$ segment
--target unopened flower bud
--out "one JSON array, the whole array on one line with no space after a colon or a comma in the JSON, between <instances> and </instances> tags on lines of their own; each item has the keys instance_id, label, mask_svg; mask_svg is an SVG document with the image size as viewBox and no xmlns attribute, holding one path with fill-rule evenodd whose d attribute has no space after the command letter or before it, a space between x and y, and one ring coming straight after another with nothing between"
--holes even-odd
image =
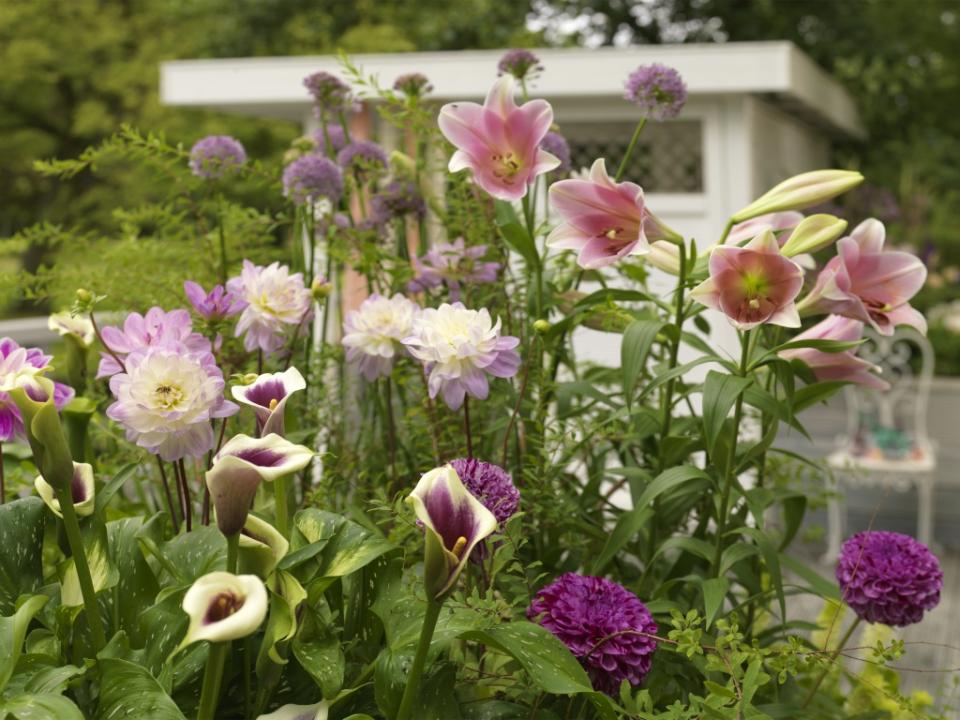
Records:
<instances>
[{"instance_id":1,"label":"unopened flower bud","mask_svg":"<svg viewBox=\"0 0 960 720\"><path fill-rule=\"evenodd\" d=\"M533 324L533 330L539 334L543 334L547 333L550 329L551 325L548 320L542 319L537 319Z\"/></svg>"},{"instance_id":2,"label":"unopened flower bud","mask_svg":"<svg viewBox=\"0 0 960 720\"><path fill-rule=\"evenodd\" d=\"M79 302L83 303L87 303L92 300L92 296L90 292L82 288L76 289L76 298Z\"/></svg>"},{"instance_id":3,"label":"unopened flower bud","mask_svg":"<svg viewBox=\"0 0 960 720\"><path fill-rule=\"evenodd\" d=\"M839 238L847 228L848 222L828 214L817 214L805 218L793 231L781 249L782 254L787 257L793 257L797 255L815 252L828 246Z\"/></svg>"},{"instance_id":4,"label":"unopened flower bud","mask_svg":"<svg viewBox=\"0 0 960 720\"><path fill-rule=\"evenodd\" d=\"M859 172L839 170L821 170L799 174L792 177L777 185L762 196L732 216L731 221L738 223L763 214L792 210L801 210L824 202L852 189L861 183L865 179Z\"/></svg>"},{"instance_id":5,"label":"unopened flower bud","mask_svg":"<svg viewBox=\"0 0 960 720\"><path fill-rule=\"evenodd\" d=\"M324 278L319 277L315 278L311 286L311 293L314 300L320 301L328 297L332 291L332 285Z\"/></svg>"},{"instance_id":6,"label":"unopened flower bud","mask_svg":"<svg viewBox=\"0 0 960 720\"><path fill-rule=\"evenodd\" d=\"M675 243L663 240L658 240L651 243L650 247L650 251L645 260L650 264L665 272L675 275L679 275L680 271L679 246Z\"/></svg>"}]
</instances>

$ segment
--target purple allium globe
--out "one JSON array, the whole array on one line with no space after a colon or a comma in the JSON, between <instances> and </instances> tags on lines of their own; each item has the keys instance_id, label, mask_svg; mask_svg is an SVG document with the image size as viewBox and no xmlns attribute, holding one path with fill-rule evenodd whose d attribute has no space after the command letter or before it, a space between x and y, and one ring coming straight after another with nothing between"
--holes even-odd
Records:
<instances>
[{"instance_id":1,"label":"purple allium globe","mask_svg":"<svg viewBox=\"0 0 960 720\"><path fill-rule=\"evenodd\" d=\"M371 197L370 203L372 219L379 224L385 224L396 218L412 215L417 218L422 218L426 212L426 204L415 182L411 181L392 181Z\"/></svg>"},{"instance_id":2,"label":"purple allium globe","mask_svg":"<svg viewBox=\"0 0 960 720\"><path fill-rule=\"evenodd\" d=\"M655 635L658 629L649 610L635 595L619 584L603 578L566 573L539 591L527 611L527 617L538 622L562 641L586 669L596 689L615 696L622 681L626 680L633 686L640 684L650 669L656 645Z\"/></svg>"},{"instance_id":3,"label":"purple allium globe","mask_svg":"<svg viewBox=\"0 0 960 720\"><path fill-rule=\"evenodd\" d=\"M871 623L880 623L891 626L904 626L920 622L925 611L933 609L939 602L943 576L938 560L925 545L910 537L899 533L884 531L868 531L855 534L843 544L836 571L836 577L842 591L842 598L860 618Z\"/></svg>"},{"instance_id":4,"label":"purple allium globe","mask_svg":"<svg viewBox=\"0 0 960 720\"><path fill-rule=\"evenodd\" d=\"M338 77L328 72L321 71L312 74L303 79L303 83L316 101L318 109L322 112L337 113L349 109L353 103L351 88Z\"/></svg>"},{"instance_id":5,"label":"purple allium globe","mask_svg":"<svg viewBox=\"0 0 960 720\"><path fill-rule=\"evenodd\" d=\"M212 135L203 138L195 143L191 149L189 163L190 169L195 176L206 179L218 179L237 169L245 163L247 159L246 153L241 143L232 137L223 135Z\"/></svg>"},{"instance_id":6,"label":"purple allium globe","mask_svg":"<svg viewBox=\"0 0 960 720\"><path fill-rule=\"evenodd\" d=\"M549 131L544 137L540 144L540 148L560 159L560 165L552 171L559 174L565 174L569 172L571 168L571 153L569 145L564 136L557 132Z\"/></svg>"},{"instance_id":7,"label":"purple allium globe","mask_svg":"<svg viewBox=\"0 0 960 720\"><path fill-rule=\"evenodd\" d=\"M465 486L496 518L501 525L516 513L519 504L520 494L508 473L499 466L471 458L455 459L450 463Z\"/></svg>"},{"instance_id":8,"label":"purple allium globe","mask_svg":"<svg viewBox=\"0 0 960 720\"><path fill-rule=\"evenodd\" d=\"M544 68L537 56L529 50L523 49L513 49L504 54L498 63L498 75L510 74L518 80L523 81L535 78Z\"/></svg>"},{"instance_id":9,"label":"purple allium globe","mask_svg":"<svg viewBox=\"0 0 960 720\"><path fill-rule=\"evenodd\" d=\"M312 134L312 138L316 146L317 152L329 156L334 156L347 144L346 134L343 127L339 124L335 123L329 123L326 128L326 133L323 128L319 129ZM327 138L329 138L332 151L327 152Z\"/></svg>"},{"instance_id":10,"label":"purple allium globe","mask_svg":"<svg viewBox=\"0 0 960 720\"><path fill-rule=\"evenodd\" d=\"M388 158L384 150L376 142L365 140L356 140L345 145L337 154L337 162L344 171L352 171L360 176L369 171L379 171L385 169L388 163Z\"/></svg>"},{"instance_id":11,"label":"purple allium globe","mask_svg":"<svg viewBox=\"0 0 960 720\"><path fill-rule=\"evenodd\" d=\"M676 117L681 111L687 99L687 89L679 73L673 68L657 63L641 66L629 75L625 85L625 98L639 106L643 115L649 119L660 121Z\"/></svg>"},{"instance_id":12,"label":"purple allium globe","mask_svg":"<svg viewBox=\"0 0 960 720\"><path fill-rule=\"evenodd\" d=\"M428 78L421 73L414 72L398 76L393 85L393 89L409 97L419 97L432 91L433 87Z\"/></svg>"},{"instance_id":13,"label":"purple allium globe","mask_svg":"<svg viewBox=\"0 0 960 720\"><path fill-rule=\"evenodd\" d=\"M335 205L340 198L343 190L343 177L338 165L325 156L314 153L299 158L290 163L284 170L282 179L285 196L298 204L304 204L325 198Z\"/></svg>"}]
</instances>

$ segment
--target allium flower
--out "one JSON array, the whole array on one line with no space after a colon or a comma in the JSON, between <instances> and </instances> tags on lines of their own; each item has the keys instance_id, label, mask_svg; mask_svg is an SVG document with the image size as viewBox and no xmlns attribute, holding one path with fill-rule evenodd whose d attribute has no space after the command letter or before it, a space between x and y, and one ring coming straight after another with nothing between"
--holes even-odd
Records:
<instances>
[{"instance_id":1,"label":"allium flower","mask_svg":"<svg viewBox=\"0 0 960 720\"><path fill-rule=\"evenodd\" d=\"M93 469L90 464L73 462L74 472L70 487L71 495L76 513L79 517L86 517L93 514L95 506L95 486ZM62 512L59 500L56 496L54 487L45 480L41 474L35 478L34 486L43 501L55 515L62 518Z\"/></svg>"},{"instance_id":2,"label":"allium flower","mask_svg":"<svg viewBox=\"0 0 960 720\"><path fill-rule=\"evenodd\" d=\"M419 305L398 293L389 298L374 294L363 301L359 308L349 313L344 322L342 343L346 349L347 361L357 363L363 376L371 382L381 376L390 375L395 357L404 351L403 341L413 332L414 319L420 311Z\"/></svg>"},{"instance_id":3,"label":"allium flower","mask_svg":"<svg viewBox=\"0 0 960 720\"><path fill-rule=\"evenodd\" d=\"M169 461L189 457L199 457L214 447L214 438L210 420L229 416L237 412L239 407L223 398L224 380L212 354L184 353L176 343L147 347L133 352L125 358L126 371L111 376L110 389L117 400L105 411L108 417L124 426L127 439Z\"/></svg>"},{"instance_id":4,"label":"allium flower","mask_svg":"<svg viewBox=\"0 0 960 720\"><path fill-rule=\"evenodd\" d=\"M95 341L95 331L92 323L86 316L74 316L68 311L51 314L48 318L48 329L57 333L62 337L73 337L84 347L89 347Z\"/></svg>"},{"instance_id":5,"label":"allium flower","mask_svg":"<svg viewBox=\"0 0 960 720\"><path fill-rule=\"evenodd\" d=\"M261 374L251 383L244 385L235 385L230 389L234 399L241 403L252 407L256 415L258 431L260 435L275 433L282 436L284 432L284 414L286 402L293 393L306 388L305 380L299 371L293 366L282 372Z\"/></svg>"},{"instance_id":6,"label":"allium flower","mask_svg":"<svg viewBox=\"0 0 960 720\"><path fill-rule=\"evenodd\" d=\"M939 603L943 576L938 560L925 545L906 535L884 531L869 531L855 534L843 544L836 571L836 577L842 591L842 598L859 617L871 623L880 623L892 626L905 626L922 621L924 611L932 610Z\"/></svg>"},{"instance_id":7,"label":"allium flower","mask_svg":"<svg viewBox=\"0 0 960 720\"><path fill-rule=\"evenodd\" d=\"M743 247L724 245L714 247L709 259L710 277L691 291L690 297L708 307L723 312L734 326L741 330L748 330L761 324L766 323L789 327L800 327L800 319L794 301L803 285L803 270L797 263L781 255L779 246L773 233L767 229Z\"/></svg>"},{"instance_id":8,"label":"allium flower","mask_svg":"<svg viewBox=\"0 0 960 720\"><path fill-rule=\"evenodd\" d=\"M203 355L211 351L210 341L199 333L193 332L191 318L186 310L178 309L168 312L158 307L152 307L144 316L137 313L131 313L126 317L122 330L112 326L105 326L101 332L104 344L112 351L101 353L101 359L96 377L101 378L117 374L123 370L114 358L114 354L122 360L129 354L138 350L158 345L177 346L183 352Z\"/></svg>"},{"instance_id":9,"label":"allium flower","mask_svg":"<svg viewBox=\"0 0 960 720\"><path fill-rule=\"evenodd\" d=\"M198 578L186 593L182 602L182 608L190 616L190 623L181 648L197 641L222 642L244 638L254 633L264 621L269 606L267 592L262 580L254 575L236 575L226 572L216 571Z\"/></svg>"},{"instance_id":10,"label":"allium flower","mask_svg":"<svg viewBox=\"0 0 960 720\"><path fill-rule=\"evenodd\" d=\"M331 73L321 71L312 74L303 79L303 83L313 97L320 112L335 114L349 109L353 103L351 87Z\"/></svg>"},{"instance_id":11,"label":"allium flower","mask_svg":"<svg viewBox=\"0 0 960 720\"><path fill-rule=\"evenodd\" d=\"M337 154L337 162L345 172L352 172L359 176L364 176L369 173L378 173L384 171L388 164L388 158L386 152L375 142L364 140L356 140L344 146Z\"/></svg>"},{"instance_id":12,"label":"allium flower","mask_svg":"<svg viewBox=\"0 0 960 720\"><path fill-rule=\"evenodd\" d=\"M498 75L510 75L521 81L535 79L544 69L538 57L530 51L525 49L513 49L506 52L498 62Z\"/></svg>"},{"instance_id":13,"label":"allium flower","mask_svg":"<svg viewBox=\"0 0 960 720\"><path fill-rule=\"evenodd\" d=\"M501 267L499 263L478 261L487 251L487 245L466 246L463 238L458 238L452 243L435 243L425 255L412 261L416 274L406 288L411 292L420 292L446 285L449 290L451 301L460 300L460 288L462 283L486 283L495 282Z\"/></svg>"},{"instance_id":14,"label":"allium flower","mask_svg":"<svg viewBox=\"0 0 960 720\"><path fill-rule=\"evenodd\" d=\"M420 97L427 94L434 89L428 78L421 73L414 72L398 76L394 82L393 89L403 93L409 97Z\"/></svg>"},{"instance_id":15,"label":"allium flower","mask_svg":"<svg viewBox=\"0 0 960 720\"><path fill-rule=\"evenodd\" d=\"M829 313L838 314L867 323L883 335L891 335L897 325L909 325L921 332L926 333L926 321L923 315L909 305L909 300L922 288L928 271L919 258L907 252L884 251L885 228L878 220L868 219L857 226L849 237L842 238L837 242L838 254L828 262L818 277L814 288L797 306L803 314Z\"/></svg>"},{"instance_id":16,"label":"allium flower","mask_svg":"<svg viewBox=\"0 0 960 720\"><path fill-rule=\"evenodd\" d=\"M618 693L621 681L626 680L633 686L639 685L651 667L657 641L652 637L658 629L648 609L635 595L619 584L602 578L566 573L537 593L527 612L528 619L537 621L562 641L588 672L595 688L612 695Z\"/></svg>"},{"instance_id":17,"label":"allium flower","mask_svg":"<svg viewBox=\"0 0 960 720\"><path fill-rule=\"evenodd\" d=\"M246 163L247 155L241 143L230 136L214 135L203 138L196 142L191 149L189 163L191 171L195 176L207 179L218 179L234 171Z\"/></svg>"},{"instance_id":18,"label":"allium flower","mask_svg":"<svg viewBox=\"0 0 960 720\"><path fill-rule=\"evenodd\" d=\"M378 224L383 225L397 218L412 215L416 218L422 218L426 212L426 204L415 181L400 180L391 182L372 196L370 202L370 216Z\"/></svg>"},{"instance_id":19,"label":"allium flower","mask_svg":"<svg viewBox=\"0 0 960 720\"><path fill-rule=\"evenodd\" d=\"M471 458L454 460L450 463L465 486L496 518L499 523L503 523L516 513L519 503L520 495L509 474L499 466Z\"/></svg>"},{"instance_id":20,"label":"allium flower","mask_svg":"<svg viewBox=\"0 0 960 720\"><path fill-rule=\"evenodd\" d=\"M857 356L853 350L831 353L813 348L798 348L781 351L777 354L788 360L799 359L809 366L819 381L847 381L880 390L889 389L889 384L876 374L878 368L871 363ZM824 320L795 337L795 341L820 339L842 341L857 341L863 336L863 322L831 314Z\"/></svg>"},{"instance_id":21,"label":"allium flower","mask_svg":"<svg viewBox=\"0 0 960 720\"><path fill-rule=\"evenodd\" d=\"M245 302L220 285L215 285L208 294L198 283L189 280L184 282L184 292L195 311L209 322L215 323L225 318L239 313L245 306Z\"/></svg>"},{"instance_id":22,"label":"allium flower","mask_svg":"<svg viewBox=\"0 0 960 720\"><path fill-rule=\"evenodd\" d=\"M478 311L465 308L461 303L443 304L439 307L422 310L415 319L412 334L403 341L413 356L423 362L428 378L429 396L434 397L442 391L444 401L452 409L459 409L467 393L478 399L485 399L489 391L488 375L503 378L515 376L520 364L520 357L515 349L520 339L510 336L500 336L501 320L493 322L486 307Z\"/></svg>"},{"instance_id":23,"label":"allium flower","mask_svg":"<svg viewBox=\"0 0 960 720\"><path fill-rule=\"evenodd\" d=\"M675 118L681 111L687 101L687 89L679 73L673 68L657 63L639 67L629 75L625 84L625 99L639 106L643 115L648 118L657 121Z\"/></svg>"},{"instance_id":24,"label":"allium flower","mask_svg":"<svg viewBox=\"0 0 960 720\"><path fill-rule=\"evenodd\" d=\"M310 289L305 287L302 273L291 274L288 267L275 262L266 267L255 265L248 260L244 260L241 275L228 281L226 289L247 303L236 326L235 337L244 336L244 348L249 351L259 349L269 354L283 346L286 331L291 328L301 327L309 318L312 312L312 297Z\"/></svg>"},{"instance_id":25,"label":"allium flower","mask_svg":"<svg viewBox=\"0 0 960 720\"><path fill-rule=\"evenodd\" d=\"M27 440L20 410L6 391L32 382L50 368L52 357L45 354L38 348L23 348L10 337L0 338L0 408L0 442L15 440ZM56 409L60 410L72 400L75 394L73 388L59 383L54 383L54 401Z\"/></svg>"},{"instance_id":26,"label":"allium flower","mask_svg":"<svg viewBox=\"0 0 960 720\"><path fill-rule=\"evenodd\" d=\"M346 134L342 126L336 123L328 123L325 134L323 128L316 130L311 136L316 147L317 152L326 156L334 156L347 144ZM332 151L327 152L327 136L329 138Z\"/></svg>"},{"instance_id":27,"label":"allium flower","mask_svg":"<svg viewBox=\"0 0 960 720\"><path fill-rule=\"evenodd\" d=\"M678 237L646 207L642 188L631 182L616 183L607 173L604 160L600 158L594 162L587 179L571 179L555 182L550 186L549 195L551 205L564 221L553 230L546 240L550 247L579 250L578 264L584 268L593 269L610 265L629 255L647 255L650 251L649 241Z\"/></svg>"},{"instance_id":28,"label":"allium flower","mask_svg":"<svg viewBox=\"0 0 960 720\"><path fill-rule=\"evenodd\" d=\"M472 171L474 181L491 196L502 200L515 201L525 196L528 187L537 176L554 169L560 164L560 160L539 147L553 120L553 110L545 100L534 100L517 107L513 97L515 80L509 75L498 79L491 88L482 106L471 102L458 102L445 105L441 108L438 122L441 132L457 149L449 161L450 173L468 169Z\"/></svg>"},{"instance_id":29,"label":"allium flower","mask_svg":"<svg viewBox=\"0 0 960 720\"><path fill-rule=\"evenodd\" d=\"M313 153L298 158L285 167L282 178L284 196L301 205L324 199L335 205L343 194L343 178L339 166L325 155Z\"/></svg>"},{"instance_id":30,"label":"allium flower","mask_svg":"<svg viewBox=\"0 0 960 720\"><path fill-rule=\"evenodd\" d=\"M555 172L562 174L567 173L571 170L571 153L569 145L565 137L558 132L550 131L543 138L540 143L540 148L554 156L561 162L555 169Z\"/></svg>"}]
</instances>

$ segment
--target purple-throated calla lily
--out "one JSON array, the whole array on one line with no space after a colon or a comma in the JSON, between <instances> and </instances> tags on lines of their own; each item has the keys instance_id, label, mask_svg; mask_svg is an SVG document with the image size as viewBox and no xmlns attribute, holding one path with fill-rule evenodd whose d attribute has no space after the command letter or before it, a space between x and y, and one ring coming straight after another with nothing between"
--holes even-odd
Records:
<instances>
[{"instance_id":1,"label":"purple-throated calla lily","mask_svg":"<svg viewBox=\"0 0 960 720\"><path fill-rule=\"evenodd\" d=\"M498 526L497 518L476 498L466 488L452 466L448 464L425 474L407 499L425 530L425 549L424 576L427 592L439 600L449 593L466 564L472 551L479 542L494 532Z\"/></svg>"},{"instance_id":2,"label":"purple-throated calla lily","mask_svg":"<svg viewBox=\"0 0 960 720\"><path fill-rule=\"evenodd\" d=\"M251 504L257 489L262 481L271 481L302 469L309 463L314 454L309 448L293 444L276 434L270 434L257 439L246 435L238 435L230 439L217 454L211 468L206 474L206 481L216 513L218 526L224 535L232 535L241 531L246 521Z\"/></svg>"},{"instance_id":3,"label":"purple-throated calla lily","mask_svg":"<svg viewBox=\"0 0 960 720\"><path fill-rule=\"evenodd\" d=\"M224 642L247 637L257 630L266 616L268 608L268 596L263 581L254 575L236 575L227 572L217 571L198 578L183 597L182 608L190 616L190 624L180 647L199 641Z\"/></svg>"},{"instance_id":4,"label":"purple-throated calla lily","mask_svg":"<svg viewBox=\"0 0 960 720\"><path fill-rule=\"evenodd\" d=\"M276 567L286 554L289 548L289 542L269 523L249 513L239 536L239 567L242 572L254 573L266 578Z\"/></svg>"},{"instance_id":5,"label":"purple-throated calla lily","mask_svg":"<svg viewBox=\"0 0 960 720\"><path fill-rule=\"evenodd\" d=\"M281 707L273 712L268 714L260 715L256 720L327 720L329 712L329 704L322 701L312 705L303 705L289 704Z\"/></svg>"},{"instance_id":6,"label":"purple-throated calla lily","mask_svg":"<svg viewBox=\"0 0 960 720\"><path fill-rule=\"evenodd\" d=\"M85 517L93 514L95 501L95 488L93 468L90 464L73 462L74 470L70 488L75 510L78 516ZM57 517L63 518L60 503L56 496L54 488L40 474L34 481L35 488L43 501Z\"/></svg>"},{"instance_id":7,"label":"purple-throated calla lily","mask_svg":"<svg viewBox=\"0 0 960 720\"><path fill-rule=\"evenodd\" d=\"M252 407L256 415L258 430L261 436L273 433L282 435L284 431L284 410L287 400L294 392L305 389L306 383L300 372L296 368L292 367L282 372L261 374L249 385L235 385L231 389L234 399L241 403Z\"/></svg>"}]
</instances>

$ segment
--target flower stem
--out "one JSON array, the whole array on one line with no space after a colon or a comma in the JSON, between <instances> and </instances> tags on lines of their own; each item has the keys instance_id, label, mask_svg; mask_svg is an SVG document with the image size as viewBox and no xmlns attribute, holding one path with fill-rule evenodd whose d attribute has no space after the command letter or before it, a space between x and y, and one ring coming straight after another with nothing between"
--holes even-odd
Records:
<instances>
[{"instance_id":1,"label":"flower stem","mask_svg":"<svg viewBox=\"0 0 960 720\"><path fill-rule=\"evenodd\" d=\"M670 344L669 370L673 370L677 366L682 326L685 319L684 314L685 287L687 266L685 245L680 245L679 250L679 273L674 324L675 324L677 331ZM670 432L672 417L672 407L675 378L667 382L664 394L662 412L662 428L659 452L659 471L663 472L665 463L664 450L665 444Z\"/></svg>"},{"instance_id":2,"label":"flower stem","mask_svg":"<svg viewBox=\"0 0 960 720\"><path fill-rule=\"evenodd\" d=\"M428 598L419 641L397 715L395 720L410 720L412 708L419 692L419 687L429 649L439 615L443 603L432 598Z\"/></svg>"},{"instance_id":3,"label":"flower stem","mask_svg":"<svg viewBox=\"0 0 960 720\"><path fill-rule=\"evenodd\" d=\"M469 410L469 396L465 395L463 404L465 433L466 439L467 455L468 459L473 459L473 451L471 429L471 424Z\"/></svg>"},{"instance_id":4,"label":"flower stem","mask_svg":"<svg viewBox=\"0 0 960 720\"><path fill-rule=\"evenodd\" d=\"M226 284L228 273L227 247L226 242L224 225L223 198L222 194L218 194L217 205L217 216L219 240L220 264L220 276L221 284Z\"/></svg>"},{"instance_id":5,"label":"flower stem","mask_svg":"<svg viewBox=\"0 0 960 720\"><path fill-rule=\"evenodd\" d=\"M645 126L647 119L644 117L638 122L630 142L616 173L614 181L620 182L628 166L629 161L633 154L641 133Z\"/></svg>"},{"instance_id":6,"label":"flower stem","mask_svg":"<svg viewBox=\"0 0 960 720\"><path fill-rule=\"evenodd\" d=\"M179 534L179 521L170 489L168 478L161 458L156 454L157 465L159 469L165 496L170 514L175 534ZM179 484L178 489L179 492Z\"/></svg>"},{"instance_id":7,"label":"flower stem","mask_svg":"<svg viewBox=\"0 0 960 720\"><path fill-rule=\"evenodd\" d=\"M3 464L2 443L0 443L0 504L4 504L6 501L5 478L4 468Z\"/></svg>"},{"instance_id":8,"label":"flower stem","mask_svg":"<svg viewBox=\"0 0 960 720\"><path fill-rule=\"evenodd\" d=\"M224 664L230 647L230 642L218 642L210 645L203 681L200 702L197 714L197 720L214 720L216 713L220 692Z\"/></svg>"},{"instance_id":9,"label":"flower stem","mask_svg":"<svg viewBox=\"0 0 960 720\"><path fill-rule=\"evenodd\" d=\"M811 688L804 701L801 708L806 708L812 700L836 660L860 623L862 618L857 617L841 639L836 649L830 656L827 667L825 668Z\"/></svg>"},{"instance_id":10,"label":"flower stem","mask_svg":"<svg viewBox=\"0 0 960 720\"><path fill-rule=\"evenodd\" d=\"M288 476L282 476L274 480L275 519L277 531L285 538L289 538L288 480Z\"/></svg>"},{"instance_id":11,"label":"flower stem","mask_svg":"<svg viewBox=\"0 0 960 720\"><path fill-rule=\"evenodd\" d=\"M192 502L183 459L182 458L174 463L175 470L180 488L182 493L183 513L187 533L192 531Z\"/></svg>"},{"instance_id":12,"label":"flower stem","mask_svg":"<svg viewBox=\"0 0 960 720\"><path fill-rule=\"evenodd\" d=\"M80 531L79 524L73 501L71 488L61 489L57 488L55 492L61 508L63 523L71 553L73 557L84 605L86 615L93 639L95 649L98 653L106 644L105 633L97 599Z\"/></svg>"},{"instance_id":13,"label":"flower stem","mask_svg":"<svg viewBox=\"0 0 960 720\"><path fill-rule=\"evenodd\" d=\"M239 533L236 533L226 536L227 546L227 553L226 568L227 572L234 574L237 572L239 548Z\"/></svg>"}]
</instances>

